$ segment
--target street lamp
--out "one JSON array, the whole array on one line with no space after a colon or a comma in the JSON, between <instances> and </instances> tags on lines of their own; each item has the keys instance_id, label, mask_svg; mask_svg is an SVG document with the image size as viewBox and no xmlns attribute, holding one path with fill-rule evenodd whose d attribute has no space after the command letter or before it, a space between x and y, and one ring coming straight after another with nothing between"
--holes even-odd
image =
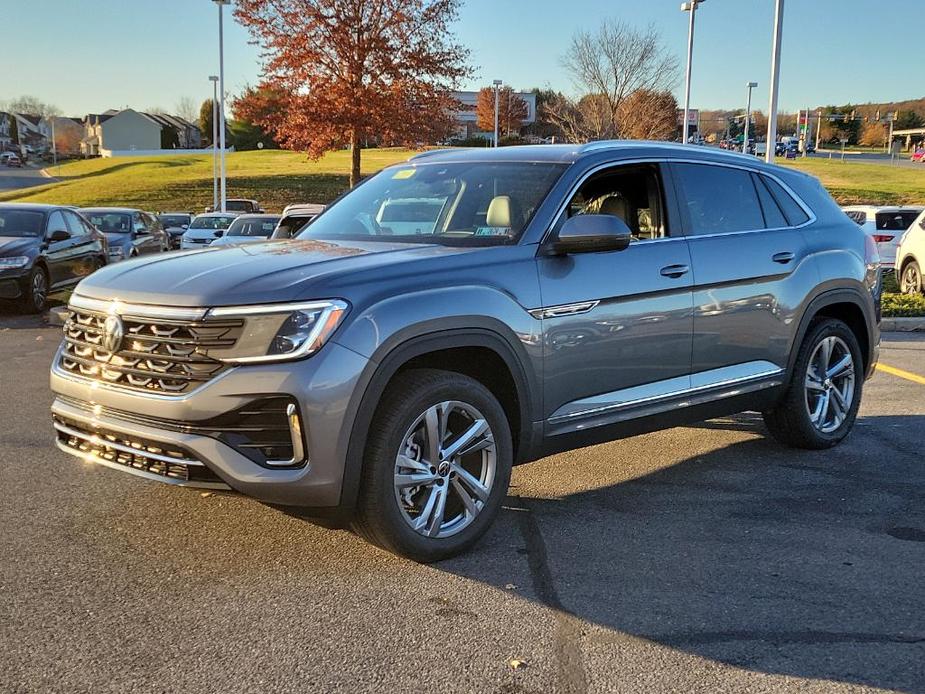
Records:
<instances>
[{"instance_id":1,"label":"street lamp","mask_svg":"<svg viewBox=\"0 0 925 694\"><path fill-rule=\"evenodd\" d=\"M230 4L230 0L211 0L218 6L219 50L219 118L220 168L220 208L222 212L226 212L226 176L225 153L226 146L225 137L224 92L223 35L223 6Z\"/></svg>"},{"instance_id":2,"label":"street lamp","mask_svg":"<svg viewBox=\"0 0 925 694\"><path fill-rule=\"evenodd\" d=\"M212 211L219 209L218 174L218 161L217 134L218 130L217 121L217 113L218 85L219 77L215 75L211 75L208 79L213 83L212 118L212 130L211 141L213 152L212 162L213 182L213 200Z\"/></svg>"},{"instance_id":3,"label":"street lamp","mask_svg":"<svg viewBox=\"0 0 925 694\"><path fill-rule=\"evenodd\" d=\"M777 132L777 118L778 96L780 65L781 41L784 4L784 0L776 0L775 7L775 23L773 36L771 70L767 140L765 159L767 163L773 163L775 152Z\"/></svg>"},{"instance_id":4,"label":"street lamp","mask_svg":"<svg viewBox=\"0 0 925 694\"><path fill-rule=\"evenodd\" d=\"M743 153L748 153L748 141L750 121L751 102L752 94L752 89L758 86L757 82L752 81L747 83L747 102L743 138Z\"/></svg>"},{"instance_id":5,"label":"street lamp","mask_svg":"<svg viewBox=\"0 0 925 694\"><path fill-rule=\"evenodd\" d=\"M493 80L494 90L494 142L493 146L497 148L499 144L499 91L502 84L502 80Z\"/></svg>"},{"instance_id":6,"label":"street lamp","mask_svg":"<svg viewBox=\"0 0 925 694\"><path fill-rule=\"evenodd\" d=\"M691 0L680 5L681 11L690 11L686 74L685 81L684 118L682 134L682 142L687 144L689 136L689 124L690 96L693 42L695 17L696 9L704 0Z\"/></svg>"}]
</instances>

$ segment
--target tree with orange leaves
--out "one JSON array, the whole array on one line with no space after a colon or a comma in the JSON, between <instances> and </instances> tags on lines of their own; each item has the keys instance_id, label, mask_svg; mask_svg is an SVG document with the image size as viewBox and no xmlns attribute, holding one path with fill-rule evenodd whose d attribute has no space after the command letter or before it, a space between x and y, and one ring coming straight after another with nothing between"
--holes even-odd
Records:
<instances>
[{"instance_id":1,"label":"tree with orange leaves","mask_svg":"<svg viewBox=\"0 0 925 694\"><path fill-rule=\"evenodd\" d=\"M509 136L514 132L519 131L528 115L528 107L525 100L509 86L505 86L498 89L498 120L499 132L504 136ZM477 97L476 110L477 125L481 130L489 132L494 131L495 105L495 95L493 87L485 87L480 90Z\"/></svg>"},{"instance_id":2,"label":"tree with orange leaves","mask_svg":"<svg viewBox=\"0 0 925 694\"><path fill-rule=\"evenodd\" d=\"M240 112L272 133L282 146L307 152L312 159L350 144L352 151L351 186L360 180L360 145L368 138L380 138L383 142L409 144L437 141L452 130L452 114L457 105L451 93L469 73L468 50L456 43L449 26L457 17L460 0L237 0L235 15L262 49L264 75L261 84L235 105Z\"/></svg>"}]
</instances>

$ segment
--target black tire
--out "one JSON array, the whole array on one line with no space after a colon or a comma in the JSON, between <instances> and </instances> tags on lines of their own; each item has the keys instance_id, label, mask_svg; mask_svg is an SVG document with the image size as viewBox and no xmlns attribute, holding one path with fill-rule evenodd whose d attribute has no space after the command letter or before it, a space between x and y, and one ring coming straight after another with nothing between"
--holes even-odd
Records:
<instances>
[{"instance_id":1,"label":"black tire","mask_svg":"<svg viewBox=\"0 0 925 694\"><path fill-rule=\"evenodd\" d=\"M419 562L431 562L457 555L472 546L487 530L497 515L508 490L513 458L513 449L509 422L501 405L488 389L476 380L458 373L431 369L415 369L399 375L383 395L370 428L366 448L357 509L352 525L354 531L370 542L387 550ZM457 401L471 405L478 410L490 428L494 443L494 476L487 500L472 520L457 533L446 537L427 537L412 528L400 505L395 487L396 457L404 449L407 432L428 408L447 401ZM446 495L453 481L448 478Z\"/></svg>"},{"instance_id":2,"label":"black tire","mask_svg":"<svg viewBox=\"0 0 925 694\"><path fill-rule=\"evenodd\" d=\"M919 294L923 293L923 281L921 269L917 262L913 260L904 265L899 279L900 291L905 294Z\"/></svg>"},{"instance_id":3,"label":"black tire","mask_svg":"<svg viewBox=\"0 0 925 694\"><path fill-rule=\"evenodd\" d=\"M42 312L46 308L49 288L49 281L47 272L40 266L35 266L32 270L27 279L26 285L23 289L23 295L20 300L20 307L23 312L33 314Z\"/></svg>"},{"instance_id":4,"label":"black tire","mask_svg":"<svg viewBox=\"0 0 925 694\"><path fill-rule=\"evenodd\" d=\"M804 339L794 365L786 391L780 402L772 409L763 413L764 421L772 436L781 443L797 448L819 450L835 446L848 434L854 425L861 400L864 376L863 360L857 338L846 324L836 319L826 318L815 321L810 327ZM844 420L832 431L825 431L814 424L808 403L811 396L806 384L809 376L815 373L816 367L810 372L810 361L823 341L833 337L838 339L850 351L853 380L851 387L851 400L845 412ZM830 400L832 396L830 386L827 395Z\"/></svg>"}]
</instances>

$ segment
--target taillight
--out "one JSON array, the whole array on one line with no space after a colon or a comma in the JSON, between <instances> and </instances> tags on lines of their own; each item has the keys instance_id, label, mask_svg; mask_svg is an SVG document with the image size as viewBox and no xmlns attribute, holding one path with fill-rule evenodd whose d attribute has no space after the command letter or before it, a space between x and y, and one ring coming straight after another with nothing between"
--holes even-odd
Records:
<instances>
[{"instance_id":1,"label":"taillight","mask_svg":"<svg viewBox=\"0 0 925 694\"><path fill-rule=\"evenodd\" d=\"M865 261L868 267L875 266L879 266L880 260L879 252L876 243L877 236L873 236L865 235Z\"/></svg>"},{"instance_id":2,"label":"taillight","mask_svg":"<svg viewBox=\"0 0 925 694\"><path fill-rule=\"evenodd\" d=\"M893 235L888 235L876 234L872 236L873 240L877 243L884 243L892 241L894 237Z\"/></svg>"}]
</instances>

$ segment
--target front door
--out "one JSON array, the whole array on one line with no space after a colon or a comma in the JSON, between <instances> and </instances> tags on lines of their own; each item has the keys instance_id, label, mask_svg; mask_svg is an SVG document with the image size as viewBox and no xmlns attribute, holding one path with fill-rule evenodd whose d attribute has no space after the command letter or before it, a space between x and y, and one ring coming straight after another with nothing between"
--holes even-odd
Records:
<instances>
[{"instance_id":1,"label":"front door","mask_svg":"<svg viewBox=\"0 0 925 694\"><path fill-rule=\"evenodd\" d=\"M592 175L581 185L554 226L553 235L569 216L584 214L612 214L621 217L634 233L630 246L622 251L582 253L564 256L538 256L538 265L543 306L533 314L542 316L545 350L544 404L548 435L559 434L630 418L637 405L688 390L691 356L692 312L692 272L687 240L680 235L672 196L666 193L659 164L617 166Z\"/></svg>"}]
</instances>

